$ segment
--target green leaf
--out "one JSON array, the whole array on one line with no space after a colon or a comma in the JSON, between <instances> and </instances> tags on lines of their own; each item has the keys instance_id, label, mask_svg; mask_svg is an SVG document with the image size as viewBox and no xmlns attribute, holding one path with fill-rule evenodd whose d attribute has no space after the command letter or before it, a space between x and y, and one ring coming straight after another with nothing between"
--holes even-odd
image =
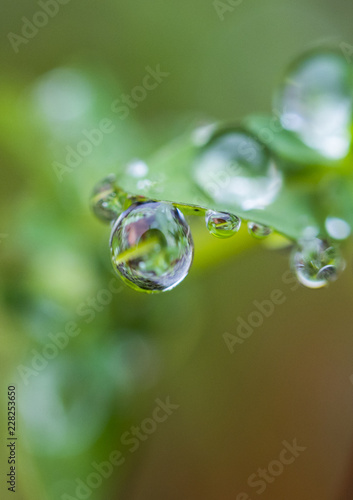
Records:
<instances>
[{"instance_id":1,"label":"green leaf","mask_svg":"<svg viewBox=\"0 0 353 500\"><path fill-rule=\"evenodd\" d=\"M308 165L319 167L327 166L331 167L339 164L338 160L331 160L319 154L318 152L304 144L296 134L290 131L283 129L280 124L279 119L273 116L261 115L251 115L245 119L244 123L247 129L251 131L256 135L273 151L286 163L287 168L291 167L297 170L300 168L307 168Z\"/></svg>"},{"instance_id":2,"label":"green leaf","mask_svg":"<svg viewBox=\"0 0 353 500\"><path fill-rule=\"evenodd\" d=\"M147 161L148 172L145 176L137 178L130 174L129 166L118 173L118 185L129 194L144 196L149 199L160 201L166 201L184 206L184 210L193 212L196 207L233 213L245 220L252 221L273 227L276 231L292 239L296 240L301 236L304 229L309 226L318 226L318 220L316 216L314 200L315 186L299 183L286 178L281 192L275 202L264 209L250 210L246 211L236 204L216 203L206 196L194 181L192 172L194 160L199 152L200 148L194 144L191 133L188 132L164 148Z\"/></svg>"}]
</instances>

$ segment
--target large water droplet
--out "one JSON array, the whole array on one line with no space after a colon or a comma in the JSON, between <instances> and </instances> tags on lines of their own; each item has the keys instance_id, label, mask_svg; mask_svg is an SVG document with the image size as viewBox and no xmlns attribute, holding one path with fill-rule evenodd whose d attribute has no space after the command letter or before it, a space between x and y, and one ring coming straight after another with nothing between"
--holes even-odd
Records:
<instances>
[{"instance_id":1,"label":"large water droplet","mask_svg":"<svg viewBox=\"0 0 353 500\"><path fill-rule=\"evenodd\" d=\"M245 210L257 208L263 208L273 202L282 187L282 177L268 148L247 132L236 128L229 128L215 133L208 143L202 150L195 162L193 171L196 182L213 201L231 206L239 207Z\"/></svg>"},{"instance_id":2,"label":"large water droplet","mask_svg":"<svg viewBox=\"0 0 353 500\"><path fill-rule=\"evenodd\" d=\"M160 292L170 290L180 283L187 275L193 260L193 242L190 230L180 210L167 203L159 202L145 202L147 203L134 204L121 214L113 227L110 242L111 254L113 266L120 277L135 290L151 292Z\"/></svg>"},{"instance_id":3,"label":"large water droplet","mask_svg":"<svg viewBox=\"0 0 353 500\"><path fill-rule=\"evenodd\" d=\"M123 210L123 202L126 197L116 186L116 178L114 174L111 174L96 185L91 195L90 204L95 215L103 221L111 221L117 219Z\"/></svg>"},{"instance_id":4,"label":"large water droplet","mask_svg":"<svg viewBox=\"0 0 353 500\"><path fill-rule=\"evenodd\" d=\"M343 266L342 261L337 250L326 242L316 238L315 239L302 241L299 246L292 255L292 265L295 273L300 283L309 288L316 289L326 286L329 282L335 280Z\"/></svg>"},{"instance_id":5,"label":"large water droplet","mask_svg":"<svg viewBox=\"0 0 353 500\"><path fill-rule=\"evenodd\" d=\"M334 52L324 51L326 52L315 52L297 61L291 68L279 92L276 105L281 116L281 121L284 128L296 132L304 143L328 158L337 159L344 157L348 152L351 140L349 129L351 121L353 106L352 70L342 54Z\"/></svg>"},{"instance_id":6,"label":"large water droplet","mask_svg":"<svg viewBox=\"0 0 353 500\"><path fill-rule=\"evenodd\" d=\"M258 239L263 239L269 236L273 231L271 227L261 224L253 222L248 222L248 228L249 234Z\"/></svg>"},{"instance_id":7,"label":"large water droplet","mask_svg":"<svg viewBox=\"0 0 353 500\"><path fill-rule=\"evenodd\" d=\"M334 217L327 217L325 223L325 227L329 236L336 240L343 240L347 238L351 233L351 226L347 222L342 219Z\"/></svg>"},{"instance_id":8,"label":"large water droplet","mask_svg":"<svg viewBox=\"0 0 353 500\"><path fill-rule=\"evenodd\" d=\"M218 212L210 210L206 214L206 225L210 233L219 238L228 238L232 236L240 230L241 224L241 219L238 217L232 214L224 212Z\"/></svg>"}]
</instances>

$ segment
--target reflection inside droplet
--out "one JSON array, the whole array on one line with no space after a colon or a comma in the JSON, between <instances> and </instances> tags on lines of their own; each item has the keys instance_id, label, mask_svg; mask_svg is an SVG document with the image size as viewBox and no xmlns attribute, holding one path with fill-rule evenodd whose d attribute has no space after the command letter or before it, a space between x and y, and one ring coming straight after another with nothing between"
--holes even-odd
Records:
<instances>
[{"instance_id":1,"label":"reflection inside droplet","mask_svg":"<svg viewBox=\"0 0 353 500\"><path fill-rule=\"evenodd\" d=\"M103 221L111 221L116 220L123 210L123 204L126 198L126 195L120 191L116 184L116 178L114 174L111 174L96 185L91 195L90 204L95 215Z\"/></svg>"},{"instance_id":2,"label":"reflection inside droplet","mask_svg":"<svg viewBox=\"0 0 353 500\"><path fill-rule=\"evenodd\" d=\"M206 225L210 233L219 238L228 238L232 236L238 232L241 226L241 219L233 214L222 212L218 212L210 210L206 212Z\"/></svg>"},{"instance_id":3,"label":"reflection inside droplet","mask_svg":"<svg viewBox=\"0 0 353 500\"><path fill-rule=\"evenodd\" d=\"M180 210L167 203L159 202L147 202L133 205L121 215L113 227L110 242L112 262L115 270L122 279L135 290L151 292L158 292L170 290L180 283L187 275L193 259L193 243L190 230Z\"/></svg>"},{"instance_id":4,"label":"reflection inside droplet","mask_svg":"<svg viewBox=\"0 0 353 500\"><path fill-rule=\"evenodd\" d=\"M261 224L253 222L248 222L248 228L249 234L258 239L263 239L267 237L272 234L273 230L268 226Z\"/></svg>"},{"instance_id":5,"label":"reflection inside droplet","mask_svg":"<svg viewBox=\"0 0 353 500\"><path fill-rule=\"evenodd\" d=\"M311 240L303 240L295 250L292 256L292 267L300 283L309 288L314 289L325 287L331 281L337 279L339 272L343 267L343 263L337 250L324 241L316 238Z\"/></svg>"}]
</instances>

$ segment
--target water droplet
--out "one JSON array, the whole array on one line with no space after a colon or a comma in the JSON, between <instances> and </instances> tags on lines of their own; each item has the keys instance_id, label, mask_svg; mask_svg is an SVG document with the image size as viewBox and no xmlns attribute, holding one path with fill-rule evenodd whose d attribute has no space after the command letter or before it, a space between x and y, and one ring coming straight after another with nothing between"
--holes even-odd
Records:
<instances>
[{"instance_id":1,"label":"water droplet","mask_svg":"<svg viewBox=\"0 0 353 500\"><path fill-rule=\"evenodd\" d=\"M111 254L113 266L119 276L130 286L136 290L150 292L160 292L170 290L180 283L187 275L193 260L193 242L190 230L180 210L167 203L159 202L148 202L131 205L119 218L113 226L110 242Z\"/></svg>"},{"instance_id":2,"label":"water droplet","mask_svg":"<svg viewBox=\"0 0 353 500\"><path fill-rule=\"evenodd\" d=\"M262 239L267 237L274 231L268 226L253 222L248 222L248 228L249 234L258 239Z\"/></svg>"},{"instance_id":3,"label":"water droplet","mask_svg":"<svg viewBox=\"0 0 353 500\"><path fill-rule=\"evenodd\" d=\"M345 221L339 218L331 217L327 217L326 222L325 220L325 225L328 235L332 238L336 240L343 240L349 237L351 233L351 228L349 224Z\"/></svg>"},{"instance_id":4,"label":"water droplet","mask_svg":"<svg viewBox=\"0 0 353 500\"><path fill-rule=\"evenodd\" d=\"M116 185L116 178L114 174L111 174L96 185L91 195L90 204L95 215L103 221L111 221L117 219L117 218L123 210L123 202L126 198Z\"/></svg>"},{"instance_id":5,"label":"water droplet","mask_svg":"<svg viewBox=\"0 0 353 500\"><path fill-rule=\"evenodd\" d=\"M292 265L295 273L300 283L309 288L314 289L320 288L325 286L331 281L335 280L343 266L342 261L337 250L326 242L317 238L310 240L302 240L292 255Z\"/></svg>"},{"instance_id":6,"label":"water droplet","mask_svg":"<svg viewBox=\"0 0 353 500\"><path fill-rule=\"evenodd\" d=\"M134 160L127 165L127 174L133 177L138 178L145 177L148 173L148 167L146 163L144 161L140 160Z\"/></svg>"},{"instance_id":7,"label":"water droplet","mask_svg":"<svg viewBox=\"0 0 353 500\"><path fill-rule=\"evenodd\" d=\"M195 162L193 171L195 180L200 188L215 202L225 204L247 210L258 208L263 208L272 203L277 196L282 186L282 176L275 163L271 153L267 147L247 132L236 128L223 129L214 134L208 143L202 150Z\"/></svg>"},{"instance_id":8,"label":"water droplet","mask_svg":"<svg viewBox=\"0 0 353 500\"><path fill-rule=\"evenodd\" d=\"M238 217L232 214L224 212L218 212L210 210L206 214L206 225L211 234L219 238L228 238L232 236L239 231L241 224L241 219Z\"/></svg>"},{"instance_id":9,"label":"water droplet","mask_svg":"<svg viewBox=\"0 0 353 500\"><path fill-rule=\"evenodd\" d=\"M297 61L290 70L278 94L276 107L278 106L283 127L289 130L296 132L304 143L328 158L338 159L347 155L351 141L349 129L353 110L352 76L350 67L341 53L326 51L324 52L314 52Z\"/></svg>"}]
</instances>

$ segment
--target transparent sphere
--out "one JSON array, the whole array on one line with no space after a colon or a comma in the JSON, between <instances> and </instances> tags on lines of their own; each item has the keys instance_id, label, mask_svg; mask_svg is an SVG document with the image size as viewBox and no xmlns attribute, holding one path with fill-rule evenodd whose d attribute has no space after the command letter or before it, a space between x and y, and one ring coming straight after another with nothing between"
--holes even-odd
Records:
<instances>
[{"instance_id":1,"label":"transparent sphere","mask_svg":"<svg viewBox=\"0 0 353 500\"><path fill-rule=\"evenodd\" d=\"M340 271L343 267L343 263L337 250L326 242L316 238L315 239L302 241L298 247L294 252L292 256L292 266L299 282L305 286L312 289L322 288L332 281L336 280Z\"/></svg>"},{"instance_id":2,"label":"transparent sphere","mask_svg":"<svg viewBox=\"0 0 353 500\"><path fill-rule=\"evenodd\" d=\"M248 230L250 235L258 239L263 239L267 237L272 234L273 231L271 227L261 224L253 222L248 222Z\"/></svg>"},{"instance_id":3,"label":"transparent sphere","mask_svg":"<svg viewBox=\"0 0 353 500\"><path fill-rule=\"evenodd\" d=\"M273 202L282 188L282 176L276 165L269 149L256 138L247 132L236 128L229 128L215 133L196 159L193 166L193 172L194 178L199 187L215 202L239 207L245 210L265 207Z\"/></svg>"},{"instance_id":4,"label":"transparent sphere","mask_svg":"<svg viewBox=\"0 0 353 500\"><path fill-rule=\"evenodd\" d=\"M123 212L112 228L110 243L111 255L113 266L119 276L130 286L136 290L150 292L160 292L170 290L180 283L187 275L192 263L194 247L190 230L180 210L167 203L159 202L135 203Z\"/></svg>"},{"instance_id":5,"label":"transparent sphere","mask_svg":"<svg viewBox=\"0 0 353 500\"><path fill-rule=\"evenodd\" d=\"M219 238L228 238L232 236L238 232L241 226L241 219L238 217L232 214L224 212L218 212L210 210L206 214L206 225L210 233Z\"/></svg>"},{"instance_id":6,"label":"transparent sphere","mask_svg":"<svg viewBox=\"0 0 353 500\"><path fill-rule=\"evenodd\" d=\"M289 70L277 96L276 109L280 114L282 125L286 129L296 132L304 143L328 158L337 159L346 156L349 150L351 141L350 132L350 126L352 117L353 101L352 70L343 55L337 52L324 51L326 52L314 52L298 60Z\"/></svg>"},{"instance_id":7,"label":"transparent sphere","mask_svg":"<svg viewBox=\"0 0 353 500\"><path fill-rule=\"evenodd\" d=\"M90 202L91 207L95 215L100 219L108 222L116 219L122 211L122 202L119 196L119 191L116 185L116 178L114 174L111 174L96 185L91 195Z\"/></svg>"}]
</instances>

